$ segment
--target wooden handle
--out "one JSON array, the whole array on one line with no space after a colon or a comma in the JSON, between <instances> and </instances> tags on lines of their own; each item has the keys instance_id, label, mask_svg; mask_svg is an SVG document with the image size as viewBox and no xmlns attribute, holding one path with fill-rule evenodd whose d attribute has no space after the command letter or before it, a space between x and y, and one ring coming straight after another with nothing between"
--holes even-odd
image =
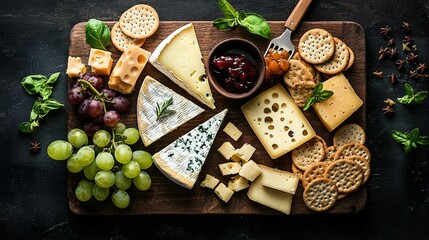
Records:
<instances>
[{"instance_id":1,"label":"wooden handle","mask_svg":"<svg viewBox=\"0 0 429 240\"><path fill-rule=\"evenodd\" d=\"M308 9L310 4L313 1L311 0L299 0L299 1L294 9L288 18L285 23L285 26L293 31L295 30L301 21L304 15Z\"/></svg>"}]
</instances>

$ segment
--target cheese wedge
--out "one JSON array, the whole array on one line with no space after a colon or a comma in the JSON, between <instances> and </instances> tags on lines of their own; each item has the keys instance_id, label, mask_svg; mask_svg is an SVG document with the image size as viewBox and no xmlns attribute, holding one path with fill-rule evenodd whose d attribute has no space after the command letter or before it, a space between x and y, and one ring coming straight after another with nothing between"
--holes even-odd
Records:
<instances>
[{"instance_id":1,"label":"cheese wedge","mask_svg":"<svg viewBox=\"0 0 429 240\"><path fill-rule=\"evenodd\" d=\"M199 45L196 36L193 24L189 23L175 31L162 41L153 52L149 60L152 65L195 98L212 109L215 109L214 100L206 74Z\"/></svg>"},{"instance_id":2,"label":"cheese wedge","mask_svg":"<svg viewBox=\"0 0 429 240\"><path fill-rule=\"evenodd\" d=\"M140 89L138 97L137 112L138 126L140 134L144 144L146 147L180 126L204 111L203 109L159 82L150 76L146 76ZM163 118L157 120L157 116L155 107L161 104L171 98L173 99L173 104L169 106L168 110L173 110L175 112Z\"/></svg>"},{"instance_id":3,"label":"cheese wedge","mask_svg":"<svg viewBox=\"0 0 429 240\"><path fill-rule=\"evenodd\" d=\"M158 169L168 178L177 184L186 188L192 189L196 181L208 154L225 116L228 110L226 109L196 127L170 144L160 151L153 155L153 160Z\"/></svg>"}]
</instances>

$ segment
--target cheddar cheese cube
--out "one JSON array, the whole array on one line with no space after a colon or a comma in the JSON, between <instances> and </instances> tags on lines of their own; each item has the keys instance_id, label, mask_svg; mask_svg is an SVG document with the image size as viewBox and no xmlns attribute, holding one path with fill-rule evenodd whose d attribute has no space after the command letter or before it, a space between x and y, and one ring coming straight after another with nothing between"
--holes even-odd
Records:
<instances>
[{"instance_id":1,"label":"cheddar cheese cube","mask_svg":"<svg viewBox=\"0 0 429 240\"><path fill-rule=\"evenodd\" d=\"M86 73L86 68L85 64L83 64L80 57L73 57L69 56L68 59L68 63L66 73L70 78L75 78L79 77L79 74L83 74L82 75Z\"/></svg>"},{"instance_id":2,"label":"cheddar cheese cube","mask_svg":"<svg viewBox=\"0 0 429 240\"><path fill-rule=\"evenodd\" d=\"M97 75L109 75L111 71L112 63L113 65L113 60L111 57L111 52L101 50L97 49L91 48L88 63L91 67L92 72L96 74Z\"/></svg>"}]
</instances>

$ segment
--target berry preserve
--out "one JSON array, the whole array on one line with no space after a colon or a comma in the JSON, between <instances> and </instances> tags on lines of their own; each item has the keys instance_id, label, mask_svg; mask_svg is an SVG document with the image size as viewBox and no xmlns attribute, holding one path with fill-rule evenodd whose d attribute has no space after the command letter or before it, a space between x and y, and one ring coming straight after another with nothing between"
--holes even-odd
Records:
<instances>
[{"instance_id":1,"label":"berry preserve","mask_svg":"<svg viewBox=\"0 0 429 240\"><path fill-rule=\"evenodd\" d=\"M252 62L254 60L242 54L238 53L226 53L222 55L217 56L213 59L211 63L213 67L212 71L220 85L227 91L231 93L244 93L249 91L255 86L258 75L257 72L257 67Z\"/></svg>"}]
</instances>

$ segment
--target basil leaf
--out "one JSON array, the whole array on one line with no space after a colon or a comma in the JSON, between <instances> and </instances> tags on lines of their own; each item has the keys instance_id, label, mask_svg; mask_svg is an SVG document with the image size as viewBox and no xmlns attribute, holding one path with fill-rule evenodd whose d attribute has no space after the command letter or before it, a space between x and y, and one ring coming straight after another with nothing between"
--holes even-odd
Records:
<instances>
[{"instance_id":1,"label":"basil leaf","mask_svg":"<svg viewBox=\"0 0 429 240\"><path fill-rule=\"evenodd\" d=\"M414 100L413 102L417 104L421 104L423 102L427 95L428 91L420 91L422 92L417 92L414 96Z\"/></svg>"},{"instance_id":2,"label":"basil leaf","mask_svg":"<svg viewBox=\"0 0 429 240\"><path fill-rule=\"evenodd\" d=\"M228 18L236 18L238 15L237 11L234 8L228 1L224 0L220 0L218 1L219 7L221 11L227 19Z\"/></svg>"},{"instance_id":3,"label":"basil leaf","mask_svg":"<svg viewBox=\"0 0 429 240\"><path fill-rule=\"evenodd\" d=\"M31 133L33 131L32 126L29 122L22 122L21 124L20 122L19 129L20 131L26 133Z\"/></svg>"},{"instance_id":4,"label":"basil leaf","mask_svg":"<svg viewBox=\"0 0 429 240\"><path fill-rule=\"evenodd\" d=\"M420 145L429 145L429 136L419 136L416 140L415 138L415 142Z\"/></svg>"},{"instance_id":5,"label":"basil leaf","mask_svg":"<svg viewBox=\"0 0 429 240\"><path fill-rule=\"evenodd\" d=\"M48 114L50 110L54 110L59 108L63 106L63 104L62 104L56 100L52 98L42 102L40 107L39 118L42 118Z\"/></svg>"},{"instance_id":6,"label":"basil leaf","mask_svg":"<svg viewBox=\"0 0 429 240\"><path fill-rule=\"evenodd\" d=\"M412 141L413 140L418 139L419 135L419 128L417 128L413 129L410 133L410 137Z\"/></svg>"},{"instance_id":7,"label":"basil leaf","mask_svg":"<svg viewBox=\"0 0 429 240\"><path fill-rule=\"evenodd\" d=\"M219 29L219 30L223 30L223 31L232 29L233 27L237 25L237 23L234 19L218 18L213 22L213 26Z\"/></svg>"},{"instance_id":8,"label":"basil leaf","mask_svg":"<svg viewBox=\"0 0 429 240\"><path fill-rule=\"evenodd\" d=\"M60 72L58 72L53 74L49 77L49 78L46 83L49 84L55 83L57 80L60 74Z\"/></svg>"},{"instance_id":9,"label":"basil leaf","mask_svg":"<svg viewBox=\"0 0 429 240\"><path fill-rule=\"evenodd\" d=\"M39 94L43 99L44 100L48 99L52 93L53 87L49 86L45 86L39 93Z\"/></svg>"},{"instance_id":10,"label":"basil leaf","mask_svg":"<svg viewBox=\"0 0 429 240\"><path fill-rule=\"evenodd\" d=\"M303 110L305 111L309 109L315 102L315 98L313 97L309 97L311 98L308 98L304 106Z\"/></svg>"},{"instance_id":11,"label":"basil leaf","mask_svg":"<svg viewBox=\"0 0 429 240\"><path fill-rule=\"evenodd\" d=\"M405 93L411 97L414 96L414 90L410 84L406 83L405 83L404 87L405 91Z\"/></svg>"},{"instance_id":12,"label":"basil leaf","mask_svg":"<svg viewBox=\"0 0 429 240\"><path fill-rule=\"evenodd\" d=\"M45 76L41 75L31 75L24 77L23 80L22 79L21 84L26 91L30 94L33 95L41 91L46 83L47 80Z\"/></svg>"},{"instance_id":13,"label":"basil leaf","mask_svg":"<svg viewBox=\"0 0 429 240\"><path fill-rule=\"evenodd\" d=\"M313 89L314 94L317 94L321 92L323 88L323 84L322 83L318 83Z\"/></svg>"},{"instance_id":14,"label":"basil leaf","mask_svg":"<svg viewBox=\"0 0 429 240\"><path fill-rule=\"evenodd\" d=\"M392 138L397 142L400 143L406 143L404 142L408 141L408 137L404 134L401 132L394 130L392 130L391 133Z\"/></svg>"},{"instance_id":15,"label":"basil leaf","mask_svg":"<svg viewBox=\"0 0 429 240\"><path fill-rule=\"evenodd\" d=\"M38 98L35 102L32 108L30 115L30 121L35 121L39 118L40 108L41 110L42 99Z\"/></svg>"},{"instance_id":16,"label":"basil leaf","mask_svg":"<svg viewBox=\"0 0 429 240\"><path fill-rule=\"evenodd\" d=\"M409 154L411 152L412 148L412 146L411 141L407 141L406 143L405 141L404 150L406 154Z\"/></svg>"},{"instance_id":17,"label":"basil leaf","mask_svg":"<svg viewBox=\"0 0 429 240\"><path fill-rule=\"evenodd\" d=\"M106 24L99 20L95 19L91 19L86 23L85 27L86 41L92 48L103 49L101 50L106 50L106 48L110 43L110 31Z\"/></svg>"},{"instance_id":18,"label":"basil leaf","mask_svg":"<svg viewBox=\"0 0 429 240\"><path fill-rule=\"evenodd\" d=\"M261 36L267 39L271 38L270 37L270 27L267 21L261 16L255 13L246 13L244 14L240 14L238 23L248 31L251 33Z\"/></svg>"},{"instance_id":19,"label":"basil leaf","mask_svg":"<svg viewBox=\"0 0 429 240\"><path fill-rule=\"evenodd\" d=\"M318 94L319 103L321 101L325 101L329 99L334 93L332 91L328 90L322 90L324 91L320 92L320 94Z\"/></svg>"},{"instance_id":20,"label":"basil leaf","mask_svg":"<svg viewBox=\"0 0 429 240\"><path fill-rule=\"evenodd\" d=\"M409 95L406 95L400 98L397 98L397 99L401 104L408 105L413 101L414 97L410 97Z\"/></svg>"}]
</instances>

